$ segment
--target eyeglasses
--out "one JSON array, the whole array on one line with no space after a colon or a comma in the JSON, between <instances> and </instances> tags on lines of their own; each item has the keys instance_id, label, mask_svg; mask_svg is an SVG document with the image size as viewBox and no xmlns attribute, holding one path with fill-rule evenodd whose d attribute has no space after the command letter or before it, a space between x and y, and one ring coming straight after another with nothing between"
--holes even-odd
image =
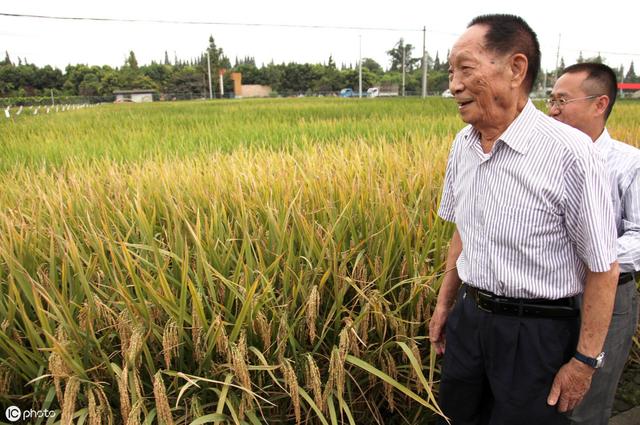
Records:
<instances>
[{"instance_id":1,"label":"eyeglasses","mask_svg":"<svg viewBox=\"0 0 640 425\"><path fill-rule=\"evenodd\" d=\"M545 101L546 105L550 109L555 106L559 109L561 109L568 104L576 101L593 99L598 97L601 95L591 95L586 97L570 99L561 98L557 99L550 98Z\"/></svg>"}]
</instances>

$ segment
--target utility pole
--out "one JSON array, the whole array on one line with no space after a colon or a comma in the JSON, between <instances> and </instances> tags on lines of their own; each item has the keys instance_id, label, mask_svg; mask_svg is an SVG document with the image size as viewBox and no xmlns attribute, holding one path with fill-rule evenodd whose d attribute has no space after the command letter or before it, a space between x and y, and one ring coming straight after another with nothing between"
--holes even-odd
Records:
<instances>
[{"instance_id":1,"label":"utility pole","mask_svg":"<svg viewBox=\"0 0 640 425\"><path fill-rule=\"evenodd\" d=\"M223 78L224 74L226 71L226 69L220 69L219 72L219 76L220 94L221 98L225 97L224 96L224 82Z\"/></svg>"},{"instance_id":2,"label":"utility pole","mask_svg":"<svg viewBox=\"0 0 640 425\"><path fill-rule=\"evenodd\" d=\"M55 106L54 97L53 91L51 88L51 96L52 106Z\"/></svg>"},{"instance_id":3,"label":"utility pole","mask_svg":"<svg viewBox=\"0 0 640 425\"><path fill-rule=\"evenodd\" d=\"M359 39L359 98L362 98L362 51L361 46L362 48L362 37L360 34Z\"/></svg>"},{"instance_id":4,"label":"utility pole","mask_svg":"<svg viewBox=\"0 0 640 425\"><path fill-rule=\"evenodd\" d=\"M405 50L403 38L401 38L400 41L400 46L402 50L402 88L401 92L403 98L405 95Z\"/></svg>"},{"instance_id":5,"label":"utility pole","mask_svg":"<svg viewBox=\"0 0 640 425\"><path fill-rule=\"evenodd\" d=\"M212 93L212 84L211 75L210 56L209 49L207 49L207 57L208 73L209 91L210 99L212 99L213 98Z\"/></svg>"},{"instance_id":6,"label":"utility pole","mask_svg":"<svg viewBox=\"0 0 640 425\"><path fill-rule=\"evenodd\" d=\"M556 59L556 63L554 73L554 85L556 80L557 81L558 76L559 58L560 45L561 37L561 33L559 33L558 45L557 50Z\"/></svg>"},{"instance_id":7,"label":"utility pole","mask_svg":"<svg viewBox=\"0 0 640 425\"><path fill-rule=\"evenodd\" d=\"M423 48L422 71L422 98L426 98L427 94L427 66L428 66L427 62L426 39L426 26L423 26Z\"/></svg>"}]
</instances>

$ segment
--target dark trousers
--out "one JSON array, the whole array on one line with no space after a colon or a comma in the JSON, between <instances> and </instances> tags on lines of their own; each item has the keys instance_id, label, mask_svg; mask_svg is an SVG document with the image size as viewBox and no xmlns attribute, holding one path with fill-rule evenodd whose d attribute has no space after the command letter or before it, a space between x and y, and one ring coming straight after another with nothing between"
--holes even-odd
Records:
<instances>
[{"instance_id":1,"label":"dark trousers","mask_svg":"<svg viewBox=\"0 0 640 425\"><path fill-rule=\"evenodd\" d=\"M632 345L632 340L636 332L638 321L638 299L635 279L627 283L618 286L615 301L613 313L608 333L605 341L603 350L606 354L605 362L603 368L596 371L593 377L590 388L584 399L571 413L571 423L575 425L607 425L611 416L613 404L617 387Z\"/></svg>"},{"instance_id":2,"label":"dark trousers","mask_svg":"<svg viewBox=\"0 0 640 425\"><path fill-rule=\"evenodd\" d=\"M453 425L552 425L569 423L567 416L558 412L556 406L548 406L547 399L555 374L574 354L579 334L579 318L561 319L504 316L485 312L478 308L473 297L466 294L464 285L459 293L457 302L449 316L446 327L446 345L439 398L440 406Z\"/></svg>"}]
</instances>

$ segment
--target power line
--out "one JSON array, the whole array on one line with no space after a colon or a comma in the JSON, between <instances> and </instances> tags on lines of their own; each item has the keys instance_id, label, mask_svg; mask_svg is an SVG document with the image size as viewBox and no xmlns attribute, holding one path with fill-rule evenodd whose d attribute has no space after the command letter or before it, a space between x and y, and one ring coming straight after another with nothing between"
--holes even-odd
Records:
<instances>
[{"instance_id":1,"label":"power line","mask_svg":"<svg viewBox=\"0 0 640 425\"><path fill-rule=\"evenodd\" d=\"M295 28L316 29L330 29L368 31L416 32L422 31L422 29L410 28L374 27L345 26L325 25L282 24L257 23L245 22L197 21L166 20L148 19L103 18L95 17L80 17L58 16L6 13L5 13L0 12L0 16L20 18L27 18L53 20L95 21L100 22L141 23L166 24L191 25L207 25L230 26L261 27Z\"/></svg>"},{"instance_id":2,"label":"power line","mask_svg":"<svg viewBox=\"0 0 640 425\"><path fill-rule=\"evenodd\" d=\"M6 13L0 12L0 16L16 18L25 18L51 20L104 22L133 23L168 24L181 25L202 25L225 26L256 27L290 28L293 29L319 29L342 30L373 31L404 32L423 32L421 28L368 27L354 26L320 25L286 24L278 24L247 22L198 21L194 21L146 19L111 18L91 17L60 16L27 14ZM640 53L620 52L593 50L568 47L561 50L564 51L579 51L620 56L640 56ZM461 33L432 30L427 29L426 32L428 33L452 36L458 37Z\"/></svg>"}]
</instances>

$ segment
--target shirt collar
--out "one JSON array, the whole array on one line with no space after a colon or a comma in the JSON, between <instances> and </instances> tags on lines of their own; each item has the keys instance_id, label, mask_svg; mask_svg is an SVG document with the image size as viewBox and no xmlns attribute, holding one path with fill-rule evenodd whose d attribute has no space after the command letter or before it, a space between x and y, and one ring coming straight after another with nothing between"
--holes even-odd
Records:
<instances>
[{"instance_id":1,"label":"shirt collar","mask_svg":"<svg viewBox=\"0 0 640 425\"><path fill-rule=\"evenodd\" d=\"M599 152L604 153L608 152L612 145L612 140L606 128L604 128L604 129L600 136L598 137L594 143L594 145Z\"/></svg>"},{"instance_id":2,"label":"shirt collar","mask_svg":"<svg viewBox=\"0 0 640 425\"><path fill-rule=\"evenodd\" d=\"M511 148L521 154L526 154L529 148L529 138L536 123L538 110L530 99L528 99L526 105L520 113L499 138L498 140L501 140Z\"/></svg>"},{"instance_id":3,"label":"shirt collar","mask_svg":"<svg viewBox=\"0 0 640 425\"><path fill-rule=\"evenodd\" d=\"M530 99L528 99L526 105L520 113L504 132L496 141L501 140L512 149L522 154L527 154L529 147L529 137L536 123L538 110ZM469 148L475 143L480 143L480 134L475 128L471 127L467 137Z\"/></svg>"}]
</instances>

